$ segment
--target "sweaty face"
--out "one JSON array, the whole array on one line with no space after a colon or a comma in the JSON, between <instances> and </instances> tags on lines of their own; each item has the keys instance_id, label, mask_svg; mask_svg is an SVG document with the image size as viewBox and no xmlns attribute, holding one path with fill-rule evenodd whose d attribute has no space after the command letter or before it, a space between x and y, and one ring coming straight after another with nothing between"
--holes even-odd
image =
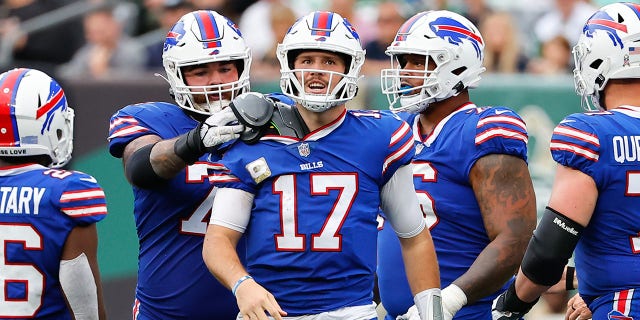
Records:
<instances>
[{"instance_id":1,"label":"sweaty face","mask_svg":"<svg viewBox=\"0 0 640 320\"><path fill-rule=\"evenodd\" d=\"M346 63L342 57L335 53L323 51L302 51L294 60L293 66L295 70L306 69L314 69L311 71L297 71L295 74L304 87L305 93L318 95L332 92L338 82L342 79L342 75L346 69Z\"/></svg>"},{"instance_id":2,"label":"sweaty face","mask_svg":"<svg viewBox=\"0 0 640 320\"><path fill-rule=\"evenodd\" d=\"M239 71L235 63L228 61L222 62L214 62L198 65L183 67L183 75L185 84L189 86L193 86L198 87L191 89L194 101L199 104L203 104L209 101L231 100L233 94L231 85L225 85L239 80Z\"/></svg>"}]
</instances>

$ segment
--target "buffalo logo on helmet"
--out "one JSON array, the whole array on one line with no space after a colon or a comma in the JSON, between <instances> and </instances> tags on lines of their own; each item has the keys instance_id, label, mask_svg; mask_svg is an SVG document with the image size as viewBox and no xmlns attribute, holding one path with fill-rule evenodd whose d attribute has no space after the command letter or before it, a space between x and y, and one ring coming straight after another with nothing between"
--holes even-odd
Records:
<instances>
[{"instance_id":1,"label":"buffalo logo on helmet","mask_svg":"<svg viewBox=\"0 0 640 320\"><path fill-rule=\"evenodd\" d=\"M450 43L456 45L461 45L464 39L470 41L474 48L479 59L482 55L480 47L483 43L482 38L473 30L452 18L446 17L439 17L429 24L432 31L440 38L446 40Z\"/></svg>"},{"instance_id":2,"label":"buffalo logo on helmet","mask_svg":"<svg viewBox=\"0 0 640 320\"><path fill-rule=\"evenodd\" d=\"M166 51L172 47L177 45L184 36L185 35L184 22L180 21L167 33L164 45L163 51Z\"/></svg>"},{"instance_id":3,"label":"buffalo logo on helmet","mask_svg":"<svg viewBox=\"0 0 640 320\"><path fill-rule=\"evenodd\" d=\"M592 38L595 32L599 30L606 32L612 41L614 46L620 45L621 49L625 47L620 37L616 31L627 32L627 26L614 20L607 12L603 11L598 11L588 20L583 29L583 32L587 37Z\"/></svg>"}]
</instances>

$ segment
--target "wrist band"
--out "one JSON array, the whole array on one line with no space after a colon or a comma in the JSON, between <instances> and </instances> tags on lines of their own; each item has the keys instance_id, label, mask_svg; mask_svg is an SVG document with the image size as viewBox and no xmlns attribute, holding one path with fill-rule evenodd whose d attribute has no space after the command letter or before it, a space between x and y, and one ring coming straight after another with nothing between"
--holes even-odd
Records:
<instances>
[{"instance_id":1,"label":"wrist band","mask_svg":"<svg viewBox=\"0 0 640 320\"><path fill-rule=\"evenodd\" d=\"M567 266L566 270L566 274L565 278L566 282L565 283L565 287L567 291L570 291L575 289L574 282L574 273L575 267Z\"/></svg>"},{"instance_id":2,"label":"wrist band","mask_svg":"<svg viewBox=\"0 0 640 320\"><path fill-rule=\"evenodd\" d=\"M253 279L253 277L249 275L244 275L246 276L241 277L234 285L232 289L232 293L235 297L236 294L236 291L240 284L245 281L249 279Z\"/></svg>"}]
</instances>

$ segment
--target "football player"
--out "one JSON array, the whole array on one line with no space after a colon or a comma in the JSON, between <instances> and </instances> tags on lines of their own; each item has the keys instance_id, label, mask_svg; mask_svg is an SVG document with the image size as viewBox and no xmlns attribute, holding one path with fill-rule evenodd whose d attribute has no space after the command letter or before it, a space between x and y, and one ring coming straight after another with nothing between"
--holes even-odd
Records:
<instances>
[{"instance_id":1,"label":"football player","mask_svg":"<svg viewBox=\"0 0 640 320\"><path fill-rule=\"evenodd\" d=\"M215 11L202 10L185 14L168 33L164 44L163 63L170 89L176 103L150 102L125 106L111 117L109 136L109 151L114 157L122 158L125 175L133 187L134 199L134 214L139 242L139 266L133 314L134 319L234 319L238 311L233 295L209 273L202 259L202 246L214 194L208 171L211 166L208 157L216 160L220 157L219 146L225 142L237 138L244 127L239 124L231 124L236 119L228 104L236 96L249 90L250 51L235 24Z\"/></svg>"},{"instance_id":2,"label":"football player","mask_svg":"<svg viewBox=\"0 0 640 320\"><path fill-rule=\"evenodd\" d=\"M391 59L391 67L381 72L382 89L389 99L390 108L411 125L416 152L413 158L413 180L425 220L431 231L437 254L440 273L444 319L487 319L491 317L491 303L516 272L530 235L536 223L536 204L534 190L526 162L528 137L524 121L510 108L477 106L470 99L469 89L476 87L483 71L484 41L477 28L469 20L458 14L445 10L421 12L408 19L398 31L395 39L386 50ZM391 319L406 313L413 303L405 275L401 272L403 263L398 244L390 227L385 224L379 235L379 256L378 275L381 300ZM404 317L412 319L415 312L412 308Z\"/></svg>"},{"instance_id":3,"label":"football player","mask_svg":"<svg viewBox=\"0 0 640 320\"><path fill-rule=\"evenodd\" d=\"M295 319L304 315L305 319L377 319L376 305L372 302L376 261L377 215L379 205L384 208L400 240L407 263L407 272L413 295L422 319L441 319L439 279L434 248L413 188L410 161L414 151L411 131L408 125L395 116L374 111L347 110L345 104L355 97L360 69L365 59L358 35L349 22L336 13L317 11L304 16L293 25L276 50L282 71L280 85L283 93L296 101L286 130L270 130L253 144L237 140L225 154L221 163L229 170L222 171L219 180L225 180L214 201L211 223L206 235L203 255L210 271L236 295L242 318L248 319L267 319L267 314L276 319ZM247 268L241 264L234 248L243 234L247 242Z\"/></svg>"},{"instance_id":4,"label":"football player","mask_svg":"<svg viewBox=\"0 0 640 320\"><path fill-rule=\"evenodd\" d=\"M585 24L578 42L573 49L575 63L574 76L576 91L590 112L569 115L556 126L553 133L550 148L553 159L558 163L551 195L545 212L529 243L515 282L496 300L493 319L517 319L529 311L541 294L560 279L569 258L574 254L575 266L579 279L578 292L591 311L593 319L640 319L640 297L636 291L640 285L640 147L638 143L640 135L640 45L640 5L633 3L614 3L601 8ZM569 310L567 317L574 320L582 314ZM572 303L571 307L579 310L580 305Z\"/></svg>"},{"instance_id":5,"label":"football player","mask_svg":"<svg viewBox=\"0 0 640 320\"><path fill-rule=\"evenodd\" d=\"M70 161L73 147L73 126L74 112L68 105L64 91L56 81L43 72L32 69L14 69L0 74L0 297L0 319L36 319L89 320L106 319L97 258L97 246L98 238L96 224L107 216L107 208L103 190L93 177L81 172L60 169Z\"/></svg>"}]
</instances>

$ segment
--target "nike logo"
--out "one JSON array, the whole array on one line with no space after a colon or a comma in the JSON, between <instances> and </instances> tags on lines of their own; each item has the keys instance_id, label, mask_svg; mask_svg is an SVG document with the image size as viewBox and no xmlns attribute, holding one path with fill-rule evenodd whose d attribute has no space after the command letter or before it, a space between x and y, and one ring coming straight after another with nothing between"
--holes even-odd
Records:
<instances>
[{"instance_id":1,"label":"nike logo","mask_svg":"<svg viewBox=\"0 0 640 320\"><path fill-rule=\"evenodd\" d=\"M80 178L80 180L85 181L92 183L97 183L97 180L93 177L88 177L84 178Z\"/></svg>"},{"instance_id":2,"label":"nike logo","mask_svg":"<svg viewBox=\"0 0 640 320\"><path fill-rule=\"evenodd\" d=\"M571 123L575 122L575 120L563 120L559 123Z\"/></svg>"},{"instance_id":3,"label":"nike logo","mask_svg":"<svg viewBox=\"0 0 640 320\"><path fill-rule=\"evenodd\" d=\"M498 115L509 112L509 110L495 110L495 114Z\"/></svg>"}]
</instances>

